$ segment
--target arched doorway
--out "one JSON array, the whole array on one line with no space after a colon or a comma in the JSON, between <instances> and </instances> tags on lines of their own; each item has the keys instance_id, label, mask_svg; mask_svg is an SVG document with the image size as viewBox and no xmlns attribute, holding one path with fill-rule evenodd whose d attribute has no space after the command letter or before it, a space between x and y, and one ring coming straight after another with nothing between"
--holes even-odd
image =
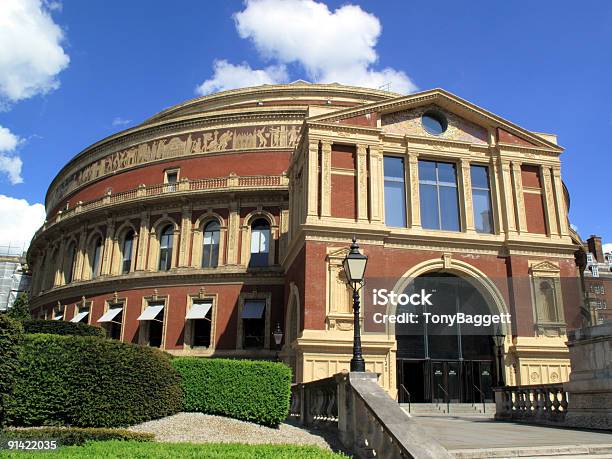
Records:
<instances>
[{"instance_id":1,"label":"arched doorway","mask_svg":"<svg viewBox=\"0 0 612 459\"><path fill-rule=\"evenodd\" d=\"M476 286L477 280L449 272L439 271L423 274L415 278L404 287L403 292L409 294L425 292L431 293L430 304L397 306L396 314L412 313L420 317L417 323L395 324L395 334L397 342L397 378L399 401L407 401L409 392L411 402L431 402L442 401L470 403L474 402L493 401L492 387L496 377L495 349L491 336L494 331L494 325L486 326L452 322L452 318L462 313L471 317L499 314L497 307Z\"/></svg>"}]
</instances>

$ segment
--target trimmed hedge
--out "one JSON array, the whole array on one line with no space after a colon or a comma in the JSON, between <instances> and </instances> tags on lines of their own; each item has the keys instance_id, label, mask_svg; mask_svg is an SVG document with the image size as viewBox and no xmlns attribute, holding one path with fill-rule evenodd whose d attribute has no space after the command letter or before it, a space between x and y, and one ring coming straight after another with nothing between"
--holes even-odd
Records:
<instances>
[{"instance_id":1,"label":"trimmed hedge","mask_svg":"<svg viewBox=\"0 0 612 459\"><path fill-rule=\"evenodd\" d=\"M58 446L63 446L82 445L89 441L108 441L112 440L146 442L145 441L154 441L154 434L141 432L134 432L124 429L82 428L70 427L68 428L44 427L42 428L21 428L15 429L11 428L0 431L0 443L4 443L11 440L53 440L57 441Z\"/></svg>"},{"instance_id":2,"label":"trimmed hedge","mask_svg":"<svg viewBox=\"0 0 612 459\"><path fill-rule=\"evenodd\" d=\"M0 428L5 424L5 405L9 396L12 392L15 384L17 371L19 367L19 346L23 331L20 323L4 314L0 314Z\"/></svg>"},{"instance_id":3,"label":"trimmed hedge","mask_svg":"<svg viewBox=\"0 0 612 459\"><path fill-rule=\"evenodd\" d=\"M106 332L103 328L82 323L75 323L59 320L32 319L30 320L23 321L23 326L26 334L51 334L60 335L83 336L91 336L104 337L106 336Z\"/></svg>"},{"instance_id":4,"label":"trimmed hedge","mask_svg":"<svg viewBox=\"0 0 612 459\"><path fill-rule=\"evenodd\" d=\"M130 425L174 414L182 408L182 394L180 377L170 363L170 356L157 349L93 337L47 335L27 335L24 340L15 389L7 404L7 416L11 425L24 426L53 425L87 427L117 427Z\"/></svg>"},{"instance_id":5,"label":"trimmed hedge","mask_svg":"<svg viewBox=\"0 0 612 459\"><path fill-rule=\"evenodd\" d=\"M257 361L185 357L172 359L172 363L183 378L184 406L186 410L211 414L217 414L270 426L276 426L286 419L289 408L292 375L290 368L280 363Z\"/></svg>"}]
</instances>

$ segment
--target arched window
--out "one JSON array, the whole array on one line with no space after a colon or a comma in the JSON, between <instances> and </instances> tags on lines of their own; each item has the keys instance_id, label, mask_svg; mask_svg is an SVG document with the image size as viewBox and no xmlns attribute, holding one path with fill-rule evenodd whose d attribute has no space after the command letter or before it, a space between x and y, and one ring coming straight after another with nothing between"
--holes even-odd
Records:
<instances>
[{"instance_id":1,"label":"arched window","mask_svg":"<svg viewBox=\"0 0 612 459\"><path fill-rule=\"evenodd\" d=\"M76 245L73 241L68 248L66 265L65 266L64 279L66 284L71 283L73 279L73 275L76 253Z\"/></svg>"},{"instance_id":2,"label":"arched window","mask_svg":"<svg viewBox=\"0 0 612 459\"><path fill-rule=\"evenodd\" d=\"M122 250L122 274L130 273L131 268L132 258L134 235L134 230L129 230L126 234L123 241Z\"/></svg>"},{"instance_id":3,"label":"arched window","mask_svg":"<svg viewBox=\"0 0 612 459\"><path fill-rule=\"evenodd\" d=\"M172 225L168 225L164 227L160 235L160 246L159 261L159 265L158 269L161 271L167 271L171 269L172 263L173 234L173 229Z\"/></svg>"},{"instance_id":4,"label":"arched window","mask_svg":"<svg viewBox=\"0 0 612 459\"><path fill-rule=\"evenodd\" d=\"M203 236L202 263L202 268L213 268L218 266L220 231L220 225L216 220L210 222L204 227Z\"/></svg>"},{"instance_id":5,"label":"arched window","mask_svg":"<svg viewBox=\"0 0 612 459\"><path fill-rule=\"evenodd\" d=\"M102 246L103 242L100 236L95 242L93 250L93 255L91 259L91 277L94 278L100 275L101 267L101 262Z\"/></svg>"},{"instance_id":6,"label":"arched window","mask_svg":"<svg viewBox=\"0 0 612 459\"><path fill-rule=\"evenodd\" d=\"M257 267L268 266L268 259L270 247L270 226L268 221L262 218L253 221L251 228L251 255L249 265L251 267Z\"/></svg>"}]
</instances>

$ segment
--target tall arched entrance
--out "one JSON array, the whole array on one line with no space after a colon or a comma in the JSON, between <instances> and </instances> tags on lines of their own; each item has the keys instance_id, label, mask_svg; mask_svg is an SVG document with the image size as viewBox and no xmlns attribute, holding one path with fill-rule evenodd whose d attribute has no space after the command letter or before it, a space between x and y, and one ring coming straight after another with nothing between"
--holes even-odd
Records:
<instances>
[{"instance_id":1,"label":"tall arched entrance","mask_svg":"<svg viewBox=\"0 0 612 459\"><path fill-rule=\"evenodd\" d=\"M487 326L464 323L452 323L452 318L462 314L473 317L500 314L498 308L477 288L475 279L448 272L437 272L421 275L411 280L402 291L408 294L431 293L429 305L427 301L419 305L410 304L397 307L396 313L412 313L419 317L418 323L394 324L397 343L397 375L398 395L399 401L424 402L446 401L467 403L493 400L492 386L496 380L496 367L494 343L491 336L494 332L494 325Z\"/></svg>"}]
</instances>

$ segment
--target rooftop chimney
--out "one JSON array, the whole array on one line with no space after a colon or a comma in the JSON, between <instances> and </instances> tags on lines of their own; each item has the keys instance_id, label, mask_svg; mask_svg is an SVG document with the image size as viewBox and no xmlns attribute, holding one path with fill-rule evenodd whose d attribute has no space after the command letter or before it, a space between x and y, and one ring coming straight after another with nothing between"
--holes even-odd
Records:
<instances>
[{"instance_id":1,"label":"rooftop chimney","mask_svg":"<svg viewBox=\"0 0 612 459\"><path fill-rule=\"evenodd\" d=\"M591 235L587 240L588 249L593 255L597 262L601 263L605 262L602 247L602 242L601 237L595 235Z\"/></svg>"}]
</instances>

